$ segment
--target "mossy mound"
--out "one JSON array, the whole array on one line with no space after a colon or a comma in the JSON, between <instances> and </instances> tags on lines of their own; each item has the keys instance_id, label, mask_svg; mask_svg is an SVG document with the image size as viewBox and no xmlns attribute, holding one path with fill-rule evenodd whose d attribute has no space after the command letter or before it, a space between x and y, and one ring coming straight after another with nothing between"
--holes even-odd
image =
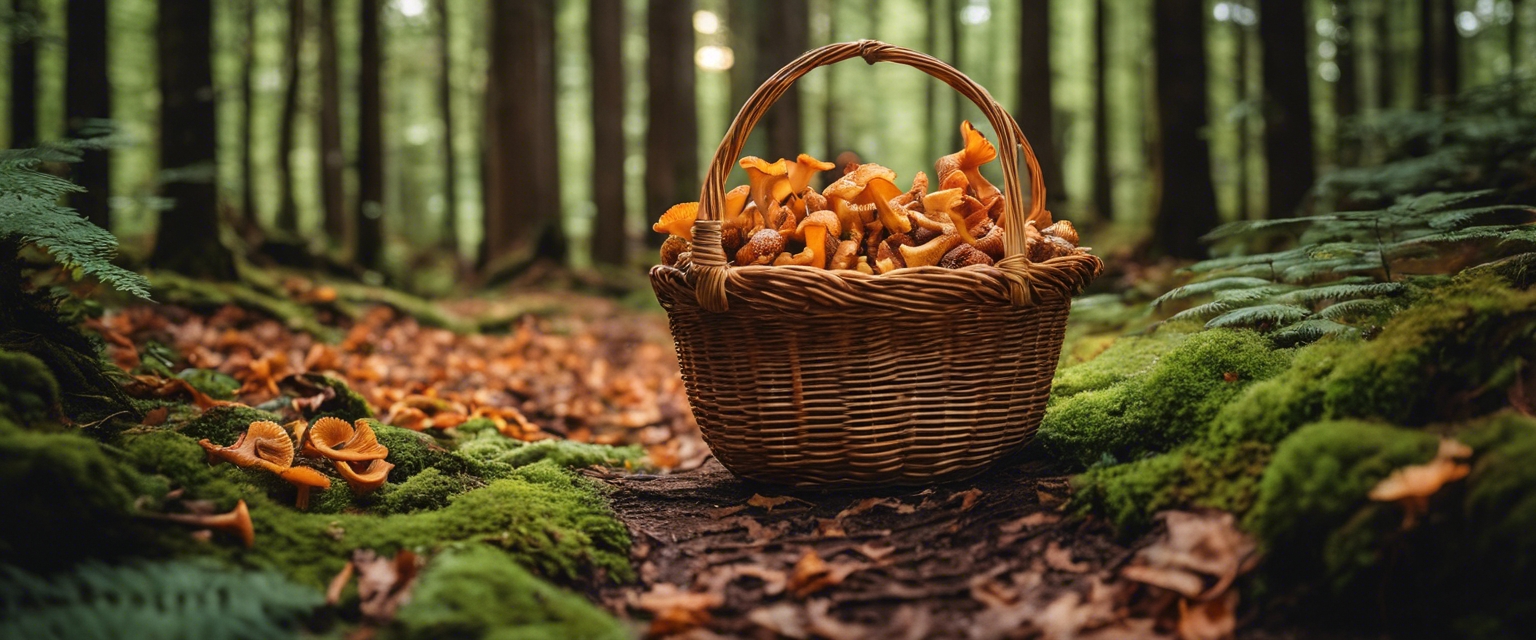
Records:
<instances>
[{"instance_id":1,"label":"mossy mound","mask_svg":"<svg viewBox=\"0 0 1536 640\"><path fill-rule=\"evenodd\" d=\"M380 514L399 514L440 509L447 506L452 497L472 489L472 482L461 476L445 474L435 468L427 468L398 484L386 484L378 493L374 511Z\"/></svg>"},{"instance_id":2,"label":"mossy mound","mask_svg":"<svg viewBox=\"0 0 1536 640\"><path fill-rule=\"evenodd\" d=\"M553 439L533 442L526 442L504 437L494 432L483 432L478 436L463 442L456 451L458 455L483 465L485 472L493 476L500 476L513 469L547 460L561 467L574 468L593 466L619 466L640 464L645 452L637 445L618 447Z\"/></svg>"},{"instance_id":3,"label":"mossy mound","mask_svg":"<svg viewBox=\"0 0 1536 640\"><path fill-rule=\"evenodd\" d=\"M1039 430L1039 441L1055 457L1086 466L1105 460L1135 460L1147 454L1167 451L1199 434L1220 409L1253 381L1266 379L1286 369L1292 352L1273 349L1267 339L1254 331L1221 329L1170 339L1175 344L1160 356L1133 355L1134 347L1122 352L1112 348L1094 360L1063 372L1065 392L1053 394Z\"/></svg>"},{"instance_id":4,"label":"mossy mound","mask_svg":"<svg viewBox=\"0 0 1536 640\"><path fill-rule=\"evenodd\" d=\"M609 615L583 599L543 582L523 569L503 552L484 544L468 544L447 549L431 560L420 577L409 604L400 610L395 629L400 638L489 638L560 639L564 638L617 639L632 637L631 633Z\"/></svg>"},{"instance_id":5,"label":"mossy mound","mask_svg":"<svg viewBox=\"0 0 1536 640\"><path fill-rule=\"evenodd\" d=\"M351 422L361 419L371 419L375 417L374 410L363 396L350 388L344 380L320 374L303 374L293 378L288 383L312 389L328 390L332 396L320 404L313 417L332 416Z\"/></svg>"},{"instance_id":6,"label":"mossy mound","mask_svg":"<svg viewBox=\"0 0 1536 640\"><path fill-rule=\"evenodd\" d=\"M30 354L4 350L0 350L0 418L6 418L18 425L30 425L57 421L61 410L61 392L58 384L45 363Z\"/></svg>"},{"instance_id":7,"label":"mossy mound","mask_svg":"<svg viewBox=\"0 0 1536 640\"><path fill-rule=\"evenodd\" d=\"M427 469L435 469L445 475L469 474L483 476L483 470L472 461L438 444L431 436L406 429L372 422L377 440L390 451L388 459L394 466L388 477L389 483L401 483Z\"/></svg>"},{"instance_id":8,"label":"mossy mound","mask_svg":"<svg viewBox=\"0 0 1536 640\"><path fill-rule=\"evenodd\" d=\"M281 422L281 416L242 405L227 405L210 408L200 416L177 429L183 434L195 440L206 439L217 445L230 445L248 429L252 422L261 421Z\"/></svg>"}]
</instances>

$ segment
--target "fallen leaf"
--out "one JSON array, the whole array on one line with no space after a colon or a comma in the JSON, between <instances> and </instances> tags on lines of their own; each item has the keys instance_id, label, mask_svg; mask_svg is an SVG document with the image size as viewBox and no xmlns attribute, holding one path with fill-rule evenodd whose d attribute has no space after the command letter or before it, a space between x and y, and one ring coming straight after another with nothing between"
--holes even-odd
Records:
<instances>
[{"instance_id":1,"label":"fallen leaf","mask_svg":"<svg viewBox=\"0 0 1536 640\"><path fill-rule=\"evenodd\" d=\"M894 507L899 507L902 503L892 498L873 497L863 499L844 509L837 514L834 519L841 520L849 516L862 514L882 505Z\"/></svg>"},{"instance_id":2,"label":"fallen leaf","mask_svg":"<svg viewBox=\"0 0 1536 640\"><path fill-rule=\"evenodd\" d=\"M706 515L712 519L719 519L736 514L746 509L748 505L733 505L729 506L712 508L706 510Z\"/></svg>"},{"instance_id":3,"label":"fallen leaf","mask_svg":"<svg viewBox=\"0 0 1536 640\"><path fill-rule=\"evenodd\" d=\"M359 549L353 552L352 563L355 567L360 601L359 608L365 622L378 625L392 621L399 607L409 602L411 592L420 568L419 558L409 550L399 550L393 558L378 557L372 550Z\"/></svg>"},{"instance_id":4,"label":"fallen leaf","mask_svg":"<svg viewBox=\"0 0 1536 640\"><path fill-rule=\"evenodd\" d=\"M848 563L828 564L812 549L807 549L795 566L789 578L788 591L797 598L803 598L829 587L839 584L849 575L861 568L861 566Z\"/></svg>"},{"instance_id":5,"label":"fallen leaf","mask_svg":"<svg viewBox=\"0 0 1536 640\"><path fill-rule=\"evenodd\" d=\"M871 636L871 630L861 625L846 623L830 614L831 601L824 599L809 601L805 609L807 624L807 630L817 636L831 640L860 640Z\"/></svg>"},{"instance_id":6,"label":"fallen leaf","mask_svg":"<svg viewBox=\"0 0 1536 640\"><path fill-rule=\"evenodd\" d=\"M887 543L882 545L872 542L861 545L854 550L872 560L878 561L892 554L897 548L894 543Z\"/></svg>"},{"instance_id":7,"label":"fallen leaf","mask_svg":"<svg viewBox=\"0 0 1536 640\"><path fill-rule=\"evenodd\" d=\"M1187 598L1198 598L1207 588L1204 582L1197 574L1181 569L1140 565L1130 565L1122 568L1120 574L1125 579L1170 590Z\"/></svg>"},{"instance_id":8,"label":"fallen leaf","mask_svg":"<svg viewBox=\"0 0 1536 640\"><path fill-rule=\"evenodd\" d=\"M804 639L809 637L805 619L799 607L787 602L781 602L765 607L760 607L751 611L747 615L748 620L769 631L782 636L797 639Z\"/></svg>"},{"instance_id":9,"label":"fallen leaf","mask_svg":"<svg viewBox=\"0 0 1536 640\"><path fill-rule=\"evenodd\" d=\"M782 496L768 497L754 493L752 497L747 501L747 505L762 508L766 511L770 512L775 508L791 501L799 501L799 499L789 496Z\"/></svg>"},{"instance_id":10,"label":"fallen leaf","mask_svg":"<svg viewBox=\"0 0 1536 640\"><path fill-rule=\"evenodd\" d=\"M1061 519L1060 515L1047 512L1034 512L1020 518L1001 524L999 528L1001 532L1010 534L1019 532L1027 528L1032 528L1057 522Z\"/></svg>"},{"instance_id":11,"label":"fallen leaf","mask_svg":"<svg viewBox=\"0 0 1536 640\"><path fill-rule=\"evenodd\" d=\"M337 605L346 586L351 580L353 576L355 568L352 562L348 561L329 584L326 593L326 602L333 606Z\"/></svg>"},{"instance_id":12,"label":"fallen leaf","mask_svg":"<svg viewBox=\"0 0 1536 640\"><path fill-rule=\"evenodd\" d=\"M948 500L951 501L958 497L961 501L960 512L965 512L973 508L976 502L982 494L981 490L977 488L973 488L966 491L952 495Z\"/></svg>"},{"instance_id":13,"label":"fallen leaf","mask_svg":"<svg viewBox=\"0 0 1536 640\"><path fill-rule=\"evenodd\" d=\"M1084 562L1074 562L1071 550L1060 546L1057 542L1051 541L1045 550L1044 557L1047 565L1052 568L1061 571L1072 573L1083 573L1089 569L1090 565Z\"/></svg>"},{"instance_id":14,"label":"fallen leaf","mask_svg":"<svg viewBox=\"0 0 1536 640\"><path fill-rule=\"evenodd\" d=\"M1257 562L1256 543L1236 528L1234 518L1230 513L1214 512L1197 513L1177 511L1166 511L1157 515L1167 526L1166 538L1144 548L1137 556L1137 564L1161 569L1184 570L1205 577L1201 580L1212 584L1198 595L1202 600L1217 596L1226 591L1239 574L1246 572ZM1163 578L1175 584L1185 584L1178 581L1182 578Z\"/></svg>"},{"instance_id":15,"label":"fallen leaf","mask_svg":"<svg viewBox=\"0 0 1536 640\"><path fill-rule=\"evenodd\" d=\"M657 583L648 591L637 598L635 604L638 608L653 613L654 617L648 635L662 636L682 633L707 624L711 618L709 610L721 606L725 600L718 594L685 591L670 583Z\"/></svg>"},{"instance_id":16,"label":"fallen leaf","mask_svg":"<svg viewBox=\"0 0 1536 640\"><path fill-rule=\"evenodd\" d=\"M1180 599L1177 632L1180 640L1222 640L1234 637L1236 625L1235 611L1238 603L1238 595L1236 591L1228 591L1224 596L1203 602L1192 602Z\"/></svg>"},{"instance_id":17,"label":"fallen leaf","mask_svg":"<svg viewBox=\"0 0 1536 640\"><path fill-rule=\"evenodd\" d=\"M839 522L835 519L818 519L817 535L824 537L848 537L846 533Z\"/></svg>"},{"instance_id":18,"label":"fallen leaf","mask_svg":"<svg viewBox=\"0 0 1536 640\"><path fill-rule=\"evenodd\" d=\"M169 407L161 406L146 412L141 422L145 426L159 426L165 423L169 413Z\"/></svg>"}]
</instances>

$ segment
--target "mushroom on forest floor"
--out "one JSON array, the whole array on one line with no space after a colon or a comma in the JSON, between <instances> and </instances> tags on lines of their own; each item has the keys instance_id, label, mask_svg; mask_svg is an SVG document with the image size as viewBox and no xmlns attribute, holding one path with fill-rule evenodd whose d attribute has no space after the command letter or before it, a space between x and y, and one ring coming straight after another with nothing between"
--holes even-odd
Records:
<instances>
[{"instance_id":1,"label":"mushroom on forest floor","mask_svg":"<svg viewBox=\"0 0 1536 640\"><path fill-rule=\"evenodd\" d=\"M363 464L338 460L334 462L335 467L354 493L363 494L376 490L385 483L388 473L392 470L394 465L383 459L377 459L368 462L364 468L360 470L356 466Z\"/></svg>"},{"instance_id":2,"label":"mushroom on forest floor","mask_svg":"<svg viewBox=\"0 0 1536 640\"><path fill-rule=\"evenodd\" d=\"M247 505L244 500L239 500L235 508L228 513L211 515L197 514L156 514L155 517L188 525L201 529L217 530L239 537L247 549L254 546L255 534Z\"/></svg>"},{"instance_id":3,"label":"mushroom on forest floor","mask_svg":"<svg viewBox=\"0 0 1536 640\"><path fill-rule=\"evenodd\" d=\"M385 458L388 454L388 449L378 442L375 433L366 420L360 419L354 425L333 417L323 417L316 421L308 432L308 437L303 444L303 450L306 455L321 456L335 460L359 462Z\"/></svg>"},{"instance_id":4,"label":"mushroom on forest floor","mask_svg":"<svg viewBox=\"0 0 1536 640\"><path fill-rule=\"evenodd\" d=\"M279 477L298 488L296 507L301 510L307 510L310 489L314 488L323 489L328 489L331 483L328 477L312 468L299 466L285 469L278 473Z\"/></svg>"},{"instance_id":5,"label":"mushroom on forest floor","mask_svg":"<svg viewBox=\"0 0 1536 640\"><path fill-rule=\"evenodd\" d=\"M274 472L291 466L294 455L294 446L287 430L274 422L266 421L251 422L246 432L242 433L235 443L223 448L204 438L197 443L206 451L211 462L225 461L240 467L258 467Z\"/></svg>"}]
</instances>

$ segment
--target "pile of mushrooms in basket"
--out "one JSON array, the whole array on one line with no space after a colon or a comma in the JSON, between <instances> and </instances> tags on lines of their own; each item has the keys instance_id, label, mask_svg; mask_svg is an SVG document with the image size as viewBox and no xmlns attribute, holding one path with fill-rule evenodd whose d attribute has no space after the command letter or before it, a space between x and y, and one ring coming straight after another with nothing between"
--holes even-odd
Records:
<instances>
[{"instance_id":1,"label":"pile of mushrooms in basket","mask_svg":"<svg viewBox=\"0 0 1536 640\"><path fill-rule=\"evenodd\" d=\"M981 175L980 167L998 157L994 145L967 121L961 125L965 148L936 160L937 187L933 189L925 172L917 172L907 190L899 188L895 172L878 164L850 164L842 168L842 176L819 193L809 185L817 173L834 169L834 165L801 153L794 162L783 159L771 163L751 155L740 160L750 182L726 193L721 230L722 246L732 266L798 265L835 270L854 270L867 274L880 274L907 267L934 266L954 269L976 264L990 265L1004 256L1004 193ZM687 268L691 252L692 229L700 204L693 202L672 206L652 228L669 236L661 247L661 261L666 266ZM1025 225L1027 256L1033 262L1088 251L1076 246L1079 236L1069 221L1061 220L1037 230L1032 222Z\"/></svg>"}]
</instances>

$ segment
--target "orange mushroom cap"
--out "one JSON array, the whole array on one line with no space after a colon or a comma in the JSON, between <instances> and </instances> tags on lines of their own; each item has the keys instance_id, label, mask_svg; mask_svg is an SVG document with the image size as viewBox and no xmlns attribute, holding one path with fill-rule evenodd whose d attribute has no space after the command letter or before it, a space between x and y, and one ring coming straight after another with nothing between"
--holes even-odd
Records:
<instances>
[{"instance_id":1,"label":"orange mushroom cap","mask_svg":"<svg viewBox=\"0 0 1536 640\"><path fill-rule=\"evenodd\" d=\"M895 184L895 173L890 169L877 164L864 164L828 186L823 194L830 200L840 199L852 202L874 205L884 228L894 233L910 231L910 221L893 211L890 200L904 194Z\"/></svg>"},{"instance_id":2,"label":"orange mushroom cap","mask_svg":"<svg viewBox=\"0 0 1536 640\"><path fill-rule=\"evenodd\" d=\"M829 236L836 239L841 233L840 223L836 214L826 209L808 214L796 229L796 233L804 238L807 250L811 252L810 264L819 268L827 268L826 240Z\"/></svg>"},{"instance_id":3,"label":"orange mushroom cap","mask_svg":"<svg viewBox=\"0 0 1536 640\"><path fill-rule=\"evenodd\" d=\"M206 439L199 440L199 445L203 447L213 461L226 461L241 467L258 467L273 471L277 471L291 466L294 455L294 445L287 431L279 425L270 421L257 421L251 423L247 430L233 444L226 447L218 447Z\"/></svg>"},{"instance_id":4,"label":"orange mushroom cap","mask_svg":"<svg viewBox=\"0 0 1536 640\"><path fill-rule=\"evenodd\" d=\"M941 157L936 163L935 168L940 180L942 188L949 188L948 181L950 175L957 171L962 172L968 181L969 185L975 189L977 198L985 203L1000 195L1000 191L982 176L979 167L996 159L997 155L996 149L968 120L962 122L961 129L965 148L955 153Z\"/></svg>"},{"instance_id":5,"label":"orange mushroom cap","mask_svg":"<svg viewBox=\"0 0 1536 640\"><path fill-rule=\"evenodd\" d=\"M366 467L361 471L357 471L351 463L339 460L334 462L336 469L355 493L361 494L371 492L384 484L389 473L393 468L393 464L381 459L377 459L368 462Z\"/></svg>"},{"instance_id":6,"label":"orange mushroom cap","mask_svg":"<svg viewBox=\"0 0 1536 640\"><path fill-rule=\"evenodd\" d=\"M750 185L741 185L732 189L725 194L725 208L722 212L721 219L724 223L730 223L737 220L741 216L750 196Z\"/></svg>"},{"instance_id":7,"label":"orange mushroom cap","mask_svg":"<svg viewBox=\"0 0 1536 640\"><path fill-rule=\"evenodd\" d=\"M228 513L211 515L195 514L163 514L156 517L205 529L216 529L238 536L247 548L254 547L255 533L245 500L239 500L235 508Z\"/></svg>"},{"instance_id":8,"label":"orange mushroom cap","mask_svg":"<svg viewBox=\"0 0 1536 640\"><path fill-rule=\"evenodd\" d=\"M799 193L807 188L812 178L819 172L834 169L835 163L820 161L807 154L802 153L797 156L796 163L787 165L787 178L793 193Z\"/></svg>"},{"instance_id":9,"label":"orange mushroom cap","mask_svg":"<svg viewBox=\"0 0 1536 640\"><path fill-rule=\"evenodd\" d=\"M959 209L965 202L964 190L960 188L952 188L931 193L923 198L923 204L926 212L932 215L945 215L951 220L957 232L966 243L974 245L977 240L970 234L966 221L965 214Z\"/></svg>"},{"instance_id":10,"label":"orange mushroom cap","mask_svg":"<svg viewBox=\"0 0 1536 640\"><path fill-rule=\"evenodd\" d=\"M378 442L374 432L366 420L357 420L355 426L337 418L327 416L316 421L309 431L309 437L304 444L304 451L307 455L322 456L335 460L358 462L385 458L388 454L388 449Z\"/></svg>"},{"instance_id":11,"label":"orange mushroom cap","mask_svg":"<svg viewBox=\"0 0 1536 640\"><path fill-rule=\"evenodd\" d=\"M675 205L668 209L653 226L653 231L679 236L687 240L692 241L692 227L697 217L699 202L688 202Z\"/></svg>"},{"instance_id":12,"label":"orange mushroom cap","mask_svg":"<svg viewBox=\"0 0 1536 640\"><path fill-rule=\"evenodd\" d=\"M300 510L307 509L309 493L311 488L329 489L331 480L323 474L311 468L299 466L282 470L278 473L279 477L298 488L298 493L296 505Z\"/></svg>"},{"instance_id":13,"label":"orange mushroom cap","mask_svg":"<svg viewBox=\"0 0 1536 640\"><path fill-rule=\"evenodd\" d=\"M739 165L747 172L749 183L749 192L752 201L757 204L759 211L768 212L768 202L780 202L793 193L786 176L787 172L786 162L781 160L771 163L754 156L740 158Z\"/></svg>"}]
</instances>

